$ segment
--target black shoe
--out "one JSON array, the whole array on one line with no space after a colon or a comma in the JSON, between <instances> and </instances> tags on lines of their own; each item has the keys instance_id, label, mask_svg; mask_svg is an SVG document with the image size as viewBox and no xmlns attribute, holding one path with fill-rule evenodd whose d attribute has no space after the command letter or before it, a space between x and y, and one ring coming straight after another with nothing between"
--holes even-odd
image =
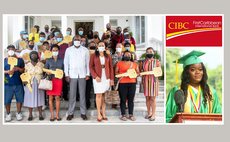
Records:
<instances>
[{"instance_id":1,"label":"black shoe","mask_svg":"<svg viewBox=\"0 0 230 142\"><path fill-rule=\"evenodd\" d=\"M56 118L50 118L50 120L52 123L55 119Z\"/></svg>"},{"instance_id":2,"label":"black shoe","mask_svg":"<svg viewBox=\"0 0 230 142\"><path fill-rule=\"evenodd\" d=\"M66 120L70 120L69 121L73 119L74 116L72 115L68 115Z\"/></svg>"},{"instance_id":3,"label":"black shoe","mask_svg":"<svg viewBox=\"0 0 230 142\"><path fill-rule=\"evenodd\" d=\"M39 116L39 120L41 121L45 119L44 118L43 116Z\"/></svg>"},{"instance_id":4,"label":"black shoe","mask_svg":"<svg viewBox=\"0 0 230 142\"><path fill-rule=\"evenodd\" d=\"M88 119L86 115L81 114L81 118L84 120L87 120Z\"/></svg>"},{"instance_id":5,"label":"black shoe","mask_svg":"<svg viewBox=\"0 0 230 142\"><path fill-rule=\"evenodd\" d=\"M29 116L28 119L28 121L32 121L33 120L33 116Z\"/></svg>"}]
</instances>

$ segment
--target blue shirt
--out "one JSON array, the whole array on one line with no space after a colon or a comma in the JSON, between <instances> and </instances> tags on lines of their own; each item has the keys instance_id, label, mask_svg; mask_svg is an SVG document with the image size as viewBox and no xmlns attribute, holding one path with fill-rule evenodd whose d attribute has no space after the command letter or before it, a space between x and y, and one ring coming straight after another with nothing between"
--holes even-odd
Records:
<instances>
[{"instance_id":1,"label":"blue shirt","mask_svg":"<svg viewBox=\"0 0 230 142\"><path fill-rule=\"evenodd\" d=\"M18 71L15 71L11 78L9 75L10 74L5 74L5 85L21 85L22 83L20 76L21 74L23 74ZM8 58L5 58L4 61L4 70L6 71L10 70L10 65L8 63ZM18 63L16 67L24 68L25 65L23 60L22 58L18 58Z\"/></svg>"}]
</instances>

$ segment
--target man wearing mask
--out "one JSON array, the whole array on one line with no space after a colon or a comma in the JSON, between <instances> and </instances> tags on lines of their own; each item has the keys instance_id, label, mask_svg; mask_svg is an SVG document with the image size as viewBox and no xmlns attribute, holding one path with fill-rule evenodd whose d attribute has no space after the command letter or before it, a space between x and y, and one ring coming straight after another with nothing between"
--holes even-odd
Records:
<instances>
[{"instance_id":1,"label":"man wearing mask","mask_svg":"<svg viewBox=\"0 0 230 142\"><path fill-rule=\"evenodd\" d=\"M18 52L19 54L22 50L27 48L28 46L27 39L28 41L28 36L27 32L23 31L21 31L20 34L20 39L19 39L16 41L15 41L13 45L15 46L17 54Z\"/></svg>"},{"instance_id":2,"label":"man wearing mask","mask_svg":"<svg viewBox=\"0 0 230 142\"><path fill-rule=\"evenodd\" d=\"M69 46L72 46L72 38L73 38L72 34L72 30L69 26L66 31L66 36L64 37L64 41L67 41ZM71 40L70 41L70 39L71 39Z\"/></svg>"},{"instance_id":3,"label":"man wearing mask","mask_svg":"<svg viewBox=\"0 0 230 142\"><path fill-rule=\"evenodd\" d=\"M4 73L5 77L4 86L4 102L6 110L6 119L5 117L6 122L8 122L12 120L11 113L10 114L11 103L14 96L15 94L17 110L16 115L16 119L19 121L23 119L21 111L23 100L24 102L24 91L22 82L20 78L21 73L25 72L24 71L24 66L25 66L24 62L21 58L17 58L15 54L15 47L14 45L10 45L7 47L8 51L8 58L7 56L4 60ZM10 71L10 66L8 63L8 59L9 57L13 57L17 59L17 65L11 70Z\"/></svg>"},{"instance_id":4,"label":"man wearing mask","mask_svg":"<svg viewBox=\"0 0 230 142\"><path fill-rule=\"evenodd\" d=\"M80 35L82 37L84 33L84 31L82 27L81 26L78 30L78 35Z\"/></svg>"},{"instance_id":5,"label":"man wearing mask","mask_svg":"<svg viewBox=\"0 0 230 142\"><path fill-rule=\"evenodd\" d=\"M106 33L109 32L111 33L110 38L114 37L112 36L116 34L116 32L112 30L111 29L111 24L109 23L106 24L106 30L107 28L106 32L104 32L101 38L102 42L106 37Z\"/></svg>"},{"instance_id":6,"label":"man wearing mask","mask_svg":"<svg viewBox=\"0 0 230 142\"><path fill-rule=\"evenodd\" d=\"M122 43L124 41L124 37L122 33L120 32L122 31L121 27L117 27L116 30L116 34L112 37L111 42L112 40L111 51L112 49L112 54L114 54L116 49L115 49L117 44L120 43Z\"/></svg>"},{"instance_id":7,"label":"man wearing mask","mask_svg":"<svg viewBox=\"0 0 230 142\"><path fill-rule=\"evenodd\" d=\"M42 46L44 41L46 41L46 34L44 32L40 32L42 33L39 33L39 42L35 43L37 48L39 48L34 50L41 52L41 46Z\"/></svg>"},{"instance_id":8,"label":"man wearing mask","mask_svg":"<svg viewBox=\"0 0 230 142\"><path fill-rule=\"evenodd\" d=\"M37 30L36 31L35 33L30 33L29 36L29 40L34 40L35 44L37 42L39 42L39 33L40 27L37 25L36 25L33 27Z\"/></svg>"},{"instance_id":9,"label":"man wearing mask","mask_svg":"<svg viewBox=\"0 0 230 142\"><path fill-rule=\"evenodd\" d=\"M44 28L45 30L44 34L45 32L46 41L49 35L50 35L49 26L47 25L46 24Z\"/></svg>"},{"instance_id":10,"label":"man wearing mask","mask_svg":"<svg viewBox=\"0 0 230 142\"><path fill-rule=\"evenodd\" d=\"M81 117L83 120L87 120L86 111L85 93L86 89L86 80L88 80L90 75L89 66L89 53L88 49L82 46L81 47L80 41L81 43L81 37L77 34L73 39L73 46L69 47L66 51L64 61L64 68L66 80L68 82L70 82L70 88L69 105L67 113L67 120L72 120L74 116L74 112L76 103L76 96L77 88L80 95L80 109Z\"/></svg>"},{"instance_id":11,"label":"man wearing mask","mask_svg":"<svg viewBox=\"0 0 230 142\"><path fill-rule=\"evenodd\" d=\"M30 52L34 50L34 41L32 40L30 40L28 44L29 44L28 48L25 49L21 51L20 55L18 56L21 57L24 61L26 63L28 63L30 61L28 57L29 57Z\"/></svg>"}]
</instances>

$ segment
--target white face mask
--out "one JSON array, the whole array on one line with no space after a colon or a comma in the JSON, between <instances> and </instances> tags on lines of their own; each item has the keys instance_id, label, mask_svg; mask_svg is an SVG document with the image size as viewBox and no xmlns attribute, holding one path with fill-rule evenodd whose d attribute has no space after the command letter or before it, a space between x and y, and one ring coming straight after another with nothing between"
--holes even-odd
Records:
<instances>
[{"instance_id":1,"label":"white face mask","mask_svg":"<svg viewBox=\"0 0 230 142\"><path fill-rule=\"evenodd\" d=\"M16 53L12 50L9 50L8 53L9 56L12 56Z\"/></svg>"},{"instance_id":2,"label":"white face mask","mask_svg":"<svg viewBox=\"0 0 230 142\"><path fill-rule=\"evenodd\" d=\"M74 46L78 46L76 47L80 46L80 41L74 41Z\"/></svg>"},{"instance_id":3,"label":"white face mask","mask_svg":"<svg viewBox=\"0 0 230 142\"><path fill-rule=\"evenodd\" d=\"M116 48L117 53L118 52L122 52L122 48Z\"/></svg>"},{"instance_id":4,"label":"white face mask","mask_svg":"<svg viewBox=\"0 0 230 142\"><path fill-rule=\"evenodd\" d=\"M98 47L98 51L101 52L105 51L105 47L103 45L102 47Z\"/></svg>"},{"instance_id":5,"label":"white face mask","mask_svg":"<svg viewBox=\"0 0 230 142\"><path fill-rule=\"evenodd\" d=\"M58 51L54 52L52 52L52 55L56 57L57 55L58 57Z\"/></svg>"}]
</instances>

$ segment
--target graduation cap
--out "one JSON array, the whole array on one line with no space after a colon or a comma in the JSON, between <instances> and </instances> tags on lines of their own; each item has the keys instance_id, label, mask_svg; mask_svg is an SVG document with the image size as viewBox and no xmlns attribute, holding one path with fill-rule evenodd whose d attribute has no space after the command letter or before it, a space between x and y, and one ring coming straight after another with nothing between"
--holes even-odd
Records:
<instances>
[{"instance_id":1,"label":"graduation cap","mask_svg":"<svg viewBox=\"0 0 230 142\"><path fill-rule=\"evenodd\" d=\"M198 51L192 50L194 51L192 51L189 53L183 56L175 61L173 62L176 63L183 64L183 68L187 66L188 65L197 64L202 62L202 61L199 57L205 54L204 52Z\"/></svg>"},{"instance_id":2,"label":"graduation cap","mask_svg":"<svg viewBox=\"0 0 230 142\"><path fill-rule=\"evenodd\" d=\"M183 56L175 61L172 62L175 63L176 63L176 77L175 75L176 79L176 83L178 83L178 64L183 64L183 68L184 68L188 65L196 64L201 63L202 63L202 61L199 57L205 54L204 52L194 50L189 53Z\"/></svg>"}]
</instances>

